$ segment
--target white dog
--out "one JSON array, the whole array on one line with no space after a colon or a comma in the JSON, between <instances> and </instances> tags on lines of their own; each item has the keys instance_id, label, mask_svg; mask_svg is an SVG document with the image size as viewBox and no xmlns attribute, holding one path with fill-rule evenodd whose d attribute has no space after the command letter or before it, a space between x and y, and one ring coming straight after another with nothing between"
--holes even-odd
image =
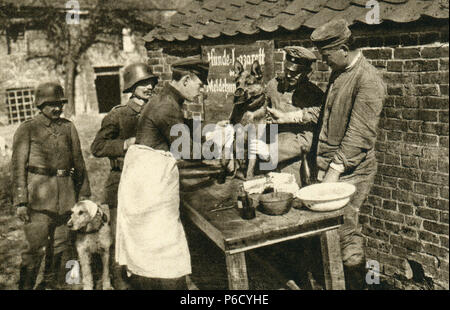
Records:
<instances>
[{"instance_id":1,"label":"white dog","mask_svg":"<svg viewBox=\"0 0 450 310\"><path fill-rule=\"evenodd\" d=\"M103 290L107 290L112 289L109 270L110 248L112 243L111 230L109 223L109 211L108 206L100 206L89 200L84 200L77 203L72 209L71 217L67 224L70 229L77 232L75 242L81 267L83 287L84 290L92 290L94 286L91 265L92 253L99 253L102 258L103 269L102 278L102 286Z\"/></svg>"}]
</instances>

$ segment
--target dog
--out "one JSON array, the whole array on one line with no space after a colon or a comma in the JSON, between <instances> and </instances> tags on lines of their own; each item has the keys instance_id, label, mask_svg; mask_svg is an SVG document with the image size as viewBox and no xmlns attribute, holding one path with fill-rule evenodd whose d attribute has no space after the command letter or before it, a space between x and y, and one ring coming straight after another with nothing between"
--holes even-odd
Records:
<instances>
[{"instance_id":1,"label":"dog","mask_svg":"<svg viewBox=\"0 0 450 310\"><path fill-rule=\"evenodd\" d=\"M242 64L238 61L235 62L233 70L235 75L236 90L234 94L233 108L229 120L230 125L240 124L244 126L251 124L257 125L260 124L266 124L267 112L267 106L271 107L270 100L265 92L265 85L263 79L263 74L261 66L256 59L252 65L249 71L245 70ZM233 177L235 176L240 179L253 178L257 159L239 160L228 160L222 159L221 163L228 172L233 172ZM244 132L245 136L244 140L247 141L249 136ZM242 134L240 131L236 134ZM240 171L242 168L245 172Z\"/></svg>"},{"instance_id":2,"label":"dog","mask_svg":"<svg viewBox=\"0 0 450 310\"><path fill-rule=\"evenodd\" d=\"M83 288L85 290L93 290L94 286L91 265L92 254L99 253L101 256L103 266L102 279L102 290L108 290L112 289L110 278L109 264L110 254L110 247L112 243L111 230L109 223L109 210L107 206L100 206L89 200L84 200L75 204L71 211L71 216L67 224L69 229L76 232L76 238L75 243L81 267Z\"/></svg>"}]
</instances>

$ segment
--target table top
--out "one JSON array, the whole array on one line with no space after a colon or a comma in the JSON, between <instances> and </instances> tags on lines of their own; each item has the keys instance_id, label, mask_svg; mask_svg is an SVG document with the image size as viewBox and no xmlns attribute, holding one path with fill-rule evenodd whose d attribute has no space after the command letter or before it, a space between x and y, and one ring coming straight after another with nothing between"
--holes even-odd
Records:
<instances>
[{"instance_id":1,"label":"table top","mask_svg":"<svg viewBox=\"0 0 450 310\"><path fill-rule=\"evenodd\" d=\"M329 212L314 212L307 209L298 209L292 208L287 214L274 216L267 215L257 210L255 219L245 220L241 218L237 208L214 212L210 212L221 202L231 198L235 203L237 196L238 188L242 181L235 179L228 179L224 184L218 184L214 180L207 181L202 185L188 191L182 189L180 193L183 212L224 251L238 251L257 247L278 242L283 239L294 239L291 237L317 233L337 227L343 223L343 209Z\"/></svg>"}]
</instances>

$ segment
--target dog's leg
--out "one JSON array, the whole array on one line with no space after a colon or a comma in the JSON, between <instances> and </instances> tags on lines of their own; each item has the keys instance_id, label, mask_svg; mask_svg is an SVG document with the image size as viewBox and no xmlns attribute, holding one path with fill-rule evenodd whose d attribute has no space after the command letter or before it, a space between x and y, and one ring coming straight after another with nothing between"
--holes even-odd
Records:
<instances>
[{"instance_id":1,"label":"dog's leg","mask_svg":"<svg viewBox=\"0 0 450 310\"><path fill-rule=\"evenodd\" d=\"M88 250L89 249L81 249L83 250L79 251L79 255L81 267L82 274L83 290L93 290L94 287L93 283L93 279L91 267L91 255Z\"/></svg>"},{"instance_id":2,"label":"dog's leg","mask_svg":"<svg viewBox=\"0 0 450 310\"><path fill-rule=\"evenodd\" d=\"M110 252L109 248L108 248L103 251L102 256L103 271L102 276L102 289L105 290L111 290L113 289L111 285L110 275L109 264Z\"/></svg>"}]
</instances>

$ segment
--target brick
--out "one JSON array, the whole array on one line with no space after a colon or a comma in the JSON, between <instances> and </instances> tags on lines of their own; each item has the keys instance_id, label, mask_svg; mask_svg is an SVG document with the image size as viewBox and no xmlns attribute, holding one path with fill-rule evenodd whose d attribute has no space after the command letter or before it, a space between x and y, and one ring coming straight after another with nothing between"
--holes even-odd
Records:
<instances>
[{"instance_id":1,"label":"brick","mask_svg":"<svg viewBox=\"0 0 450 310\"><path fill-rule=\"evenodd\" d=\"M392 35L394 36L387 36L384 38L385 44L385 46L396 46L400 45L400 36L396 35Z\"/></svg>"},{"instance_id":2,"label":"brick","mask_svg":"<svg viewBox=\"0 0 450 310\"><path fill-rule=\"evenodd\" d=\"M414 72L434 71L438 71L439 65L439 61L437 60L406 60L404 63L403 70L407 72L411 71Z\"/></svg>"},{"instance_id":3,"label":"brick","mask_svg":"<svg viewBox=\"0 0 450 310\"><path fill-rule=\"evenodd\" d=\"M383 119L385 120L380 120L380 127L388 130L405 131L407 131L407 122L403 120L389 119Z\"/></svg>"},{"instance_id":4,"label":"brick","mask_svg":"<svg viewBox=\"0 0 450 310\"><path fill-rule=\"evenodd\" d=\"M419 228L421 227L423 221L422 219L410 216L405 216L405 224L412 227Z\"/></svg>"},{"instance_id":5,"label":"brick","mask_svg":"<svg viewBox=\"0 0 450 310\"><path fill-rule=\"evenodd\" d=\"M147 63L147 64L151 66L153 65L157 65L161 64L162 60L159 58L152 58L148 60Z\"/></svg>"},{"instance_id":6,"label":"brick","mask_svg":"<svg viewBox=\"0 0 450 310\"><path fill-rule=\"evenodd\" d=\"M387 70L391 72L403 72L403 67L404 65L402 61L388 61L387 64ZM411 70L410 70L408 71L413 71Z\"/></svg>"},{"instance_id":7,"label":"brick","mask_svg":"<svg viewBox=\"0 0 450 310\"><path fill-rule=\"evenodd\" d=\"M419 159L419 168L423 170L430 171L437 171L438 162L437 159L421 159L423 158Z\"/></svg>"},{"instance_id":8,"label":"brick","mask_svg":"<svg viewBox=\"0 0 450 310\"><path fill-rule=\"evenodd\" d=\"M163 65L155 65L154 67L153 65L153 69L152 67L154 73L162 73L163 71Z\"/></svg>"},{"instance_id":9,"label":"brick","mask_svg":"<svg viewBox=\"0 0 450 310\"><path fill-rule=\"evenodd\" d=\"M417 207L415 212L416 216L426 219L436 221L440 220L439 219L440 214L439 211L432 209Z\"/></svg>"},{"instance_id":10,"label":"brick","mask_svg":"<svg viewBox=\"0 0 450 310\"><path fill-rule=\"evenodd\" d=\"M412 72L404 73L400 73L402 70L402 63L400 62L396 62L392 61L390 66L386 61L386 66L388 71L384 72L383 73L383 80L388 84L419 84L420 82L420 73Z\"/></svg>"},{"instance_id":11,"label":"brick","mask_svg":"<svg viewBox=\"0 0 450 310\"><path fill-rule=\"evenodd\" d=\"M385 60L372 60L371 63L373 66L379 69L385 69L387 66L387 61Z\"/></svg>"},{"instance_id":12,"label":"brick","mask_svg":"<svg viewBox=\"0 0 450 310\"><path fill-rule=\"evenodd\" d=\"M365 225L363 226L362 227L362 233L367 236L380 240L388 241L389 239L389 234L386 232L381 230L377 230L370 227L370 226Z\"/></svg>"},{"instance_id":13,"label":"brick","mask_svg":"<svg viewBox=\"0 0 450 310\"><path fill-rule=\"evenodd\" d=\"M375 218L369 218L369 223L371 227L378 229L384 229L383 221L380 220Z\"/></svg>"},{"instance_id":14,"label":"brick","mask_svg":"<svg viewBox=\"0 0 450 310\"><path fill-rule=\"evenodd\" d=\"M447 211L449 210L449 201L444 199L439 199L431 197L426 197L426 199L425 199L427 207L440 210Z\"/></svg>"},{"instance_id":15,"label":"brick","mask_svg":"<svg viewBox=\"0 0 450 310\"><path fill-rule=\"evenodd\" d=\"M423 147L422 152L422 154L423 158L430 159L437 159L441 157L446 157L449 155L448 150L443 149L438 147Z\"/></svg>"},{"instance_id":16,"label":"brick","mask_svg":"<svg viewBox=\"0 0 450 310\"><path fill-rule=\"evenodd\" d=\"M449 197L449 187L440 187L439 190L439 197L442 198L447 199L448 201Z\"/></svg>"},{"instance_id":17,"label":"brick","mask_svg":"<svg viewBox=\"0 0 450 310\"><path fill-rule=\"evenodd\" d=\"M399 179L397 185L398 188L402 190L412 191L414 184L414 182L410 180L406 179Z\"/></svg>"},{"instance_id":18,"label":"brick","mask_svg":"<svg viewBox=\"0 0 450 310\"><path fill-rule=\"evenodd\" d=\"M441 95L444 96L448 96L449 94L449 86L448 84L446 85L439 85Z\"/></svg>"},{"instance_id":19,"label":"brick","mask_svg":"<svg viewBox=\"0 0 450 310\"><path fill-rule=\"evenodd\" d=\"M358 220L361 225L367 224L369 221L369 220L368 216L360 214L359 215Z\"/></svg>"},{"instance_id":20,"label":"brick","mask_svg":"<svg viewBox=\"0 0 450 310\"><path fill-rule=\"evenodd\" d=\"M403 133L402 132L394 131L389 131L391 132L387 132L386 137L387 140L390 141L401 141L403 137Z\"/></svg>"},{"instance_id":21,"label":"brick","mask_svg":"<svg viewBox=\"0 0 450 310\"><path fill-rule=\"evenodd\" d=\"M397 202L395 201L388 200L384 200L383 203L383 209L387 210L396 211L397 211Z\"/></svg>"},{"instance_id":22,"label":"brick","mask_svg":"<svg viewBox=\"0 0 450 310\"><path fill-rule=\"evenodd\" d=\"M449 238L444 236L440 236L440 245L445 248L448 249L449 249Z\"/></svg>"},{"instance_id":23,"label":"brick","mask_svg":"<svg viewBox=\"0 0 450 310\"><path fill-rule=\"evenodd\" d=\"M386 187L396 188L397 187L397 183L398 179L393 177L385 176L383 174L381 184Z\"/></svg>"},{"instance_id":24,"label":"brick","mask_svg":"<svg viewBox=\"0 0 450 310\"><path fill-rule=\"evenodd\" d=\"M440 241L438 236L432 233L424 231L420 231L419 234L419 238L421 241L425 241L430 243L439 244L439 240Z\"/></svg>"},{"instance_id":25,"label":"brick","mask_svg":"<svg viewBox=\"0 0 450 310\"><path fill-rule=\"evenodd\" d=\"M440 213L440 217L439 221L442 223L449 224L449 212L442 212Z\"/></svg>"},{"instance_id":26,"label":"brick","mask_svg":"<svg viewBox=\"0 0 450 310\"><path fill-rule=\"evenodd\" d=\"M448 234L449 230L449 226L446 224L442 224L434 222L428 221L424 221L423 224L424 229L435 233L445 235L443 234Z\"/></svg>"},{"instance_id":27,"label":"brick","mask_svg":"<svg viewBox=\"0 0 450 310\"><path fill-rule=\"evenodd\" d=\"M360 209L360 213L363 214L368 215L372 215L372 213L373 207L367 204L363 204Z\"/></svg>"},{"instance_id":28,"label":"brick","mask_svg":"<svg viewBox=\"0 0 450 310\"><path fill-rule=\"evenodd\" d=\"M409 168L398 167L392 166L383 165L379 165L379 172L380 172L384 175L412 180L413 181L420 181L420 177L421 173L420 170L413 169Z\"/></svg>"},{"instance_id":29,"label":"brick","mask_svg":"<svg viewBox=\"0 0 450 310\"><path fill-rule=\"evenodd\" d=\"M449 62L448 58L446 59L440 59L439 62L439 70L442 71L448 71L449 69Z\"/></svg>"},{"instance_id":30,"label":"brick","mask_svg":"<svg viewBox=\"0 0 450 310\"><path fill-rule=\"evenodd\" d=\"M372 195L369 194L368 198L367 200L370 205L375 206L381 206L382 204L382 199L379 197Z\"/></svg>"},{"instance_id":31,"label":"brick","mask_svg":"<svg viewBox=\"0 0 450 310\"><path fill-rule=\"evenodd\" d=\"M378 208L374 208L373 211L373 215L378 218L381 219L385 220L399 223L403 223L404 221L404 215L394 212L388 211Z\"/></svg>"},{"instance_id":32,"label":"brick","mask_svg":"<svg viewBox=\"0 0 450 310\"><path fill-rule=\"evenodd\" d=\"M448 149L449 147L449 137L440 137L439 140L439 146L443 147Z\"/></svg>"},{"instance_id":33,"label":"brick","mask_svg":"<svg viewBox=\"0 0 450 310\"><path fill-rule=\"evenodd\" d=\"M427 183L436 184L447 185L449 182L449 178L448 174L436 173L432 172L428 172L424 171L422 174L422 181Z\"/></svg>"},{"instance_id":34,"label":"brick","mask_svg":"<svg viewBox=\"0 0 450 310\"><path fill-rule=\"evenodd\" d=\"M419 168L418 158L414 156L408 156L402 155L401 158L401 163L403 167L410 168Z\"/></svg>"},{"instance_id":35,"label":"brick","mask_svg":"<svg viewBox=\"0 0 450 310\"><path fill-rule=\"evenodd\" d=\"M398 256L403 257L407 256L408 252L405 248L397 246L393 246L392 249L392 254Z\"/></svg>"},{"instance_id":36,"label":"brick","mask_svg":"<svg viewBox=\"0 0 450 310\"><path fill-rule=\"evenodd\" d=\"M440 158L437 163L437 170L440 172L449 174L449 159L448 157L446 158ZM434 170L430 169L428 169L432 171Z\"/></svg>"},{"instance_id":37,"label":"brick","mask_svg":"<svg viewBox=\"0 0 450 310\"><path fill-rule=\"evenodd\" d=\"M408 129L415 132L420 132L422 131L422 127L423 121L409 121L408 124Z\"/></svg>"},{"instance_id":38,"label":"brick","mask_svg":"<svg viewBox=\"0 0 450 310\"><path fill-rule=\"evenodd\" d=\"M375 155L378 163L384 163L384 156L386 156L382 153L377 152ZM376 183L374 184L378 184L380 183Z\"/></svg>"},{"instance_id":39,"label":"brick","mask_svg":"<svg viewBox=\"0 0 450 310\"><path fill-rule=\"evenodd\" d=\"M414 192L419 194L426 195L432 197L438 197L438 187L435 185L428 184L424 183L415 183L414 188Z\"/></svg>"},{"instance_id":40,"label":"brick","mask_svg":"<svg viewBox=\"0 0 450 310\"><path fill-rule=\"evenodd\" d=\"M412 215L414 211L414 208L410 205L402 203L399 203L398 206L399 212L406 215Z\"/></svg>"},{"instance_id":41,"label":"brick","mask_svg":"<svg viewBox=\"0 0 450 310\"><path fill-rule=\"evenodd\" d=\"M401 226L398 224L390 222L385 222L385 228L386 230L391 232L394 233L398 233L400 230Z\"/></svg>"},{"instance_id":42,"label":"brick","mask_svg":"<svg viewBox=\"0 0 450 310\"><path fill-rule=\"evenodd\" d=\"M390 199L391 197L391 189L390 189L375 185L374 184L371 190L371 194L387 199Z\"/></svg>"},{"instance_id":43,"label":"brick","mask_svg":"<svg viewBox=\"0 0 450 310\"><path fill-rule=\"evenodd\" d=\"M416 239L418 234L416 230L411 228L407 226L402 226L399 232L400 235L410 238Z\"/></svg>"},{"instance_id":44,"label":"brick","mask_svg":"<svg viewBox=\"0 0 450 310\"><path fill-rule=\"evenodd\" d=\"M387 87L387 94L389 95L398 96L402 96L403 94L403 86L399 86L389 85Z\"/></svg>"},{"instance_id":45,"label":"brick","mask_svg":"<svg viewBox=\"0 0 450 310\"><path fill-rule=\"evenodd\" d=\"M395 48L394 53L394 58L403 59L409 59L416 58L420 58L420 48L416 47L412 47L414 48Z\"/></svg>"},{"instance_id":46,"label":"brick","mask_svg":"<svg viewBox=\"0 0 450 310\"><path fill-rule=\"evenodd\" d=\"M405 86L405 92L407 93L411 93L412 95L419 96L439 96L439 86L437 85L415 85L411 88L412 92L408 92L409 88L408 90Z\"/></svg>"},{"instance_id":47,"label":"brick","mask_svg":"<svg viewBox=\"0 0 450 310\"><path fill-rule=\"evenodd\" d=\"M400 97L394 97L395 99L395 107L400 108L415 108L419 107L419 105L418 98L414 96L404 96Z\"/></svg>"},{"instance_id":48,"label":"brick","mask_svg":"<svg viewBox=\"0 0 450 310\"><path fill-rule=\"evenodd\" d=\"M420 45L423 45L438 42L440 41L440 36L439 32L421 32L419 35L419 41Z\"/></svg>"},{"instance_id":49,"label":"brick","mask_svg":"<svg viewBox=\"0 0 450 310\"><path fill-rule=\"evenodd\" d=\"M427 133L441 135L448 135L449 131L449 125L445 123L424 123L422 126L422 131L423 133Z\"/></svg>"},{"instance_id":50,"label":"brick","mask_svg":"<svg viewBox=\"0 0 450 310\"><path fill-rule=\"evenodd\" d=\"M405 155L418 156L422 156L422 153L423 147L414 145L406 144L404 144L402 149L401 152L402 156L404 153Z\"/></svg>"},{"instance_id":51,"label":"brick","mask_svg":"<svg viewBox=\"0 0 450 310\"><path fill-rule=\"evenodd\" d=\"M439 122L446 123L450 122L449 121L449 112L447 111L440 111L439 114Z\"/></svg>"},{"instance_id":52,"label":"brick","mask_svg":"<svg viewBox=\"0 0 450 310\"><path fill-rule=\"evenodd\" d=\"M438 137L433 135L426 134L410 133L405 133L404 140L406 142L413 143L421 145L437 145L438 143Z\"/></svg>"},{"instance_id":53,"label":"brick","mask_svg":"<svg viewBox=\"0 0 450 310\"><path fill-rule=\"evenodd\" d=\"M438 120L438 112L433 110L427 110L409 109L405 109L402 111L402 115L403 119L410 120L417 120L433 122Z\"/></svg>"},{"instance_id":54,"label":"brick","mask_svg":"<svg viewBox=\"0 0 450 310\"><path fill-rule=\"evenodd\" d=\"M401 112L402 111L397 108L385 108L383 109L387 118L393 118L400 119L402 114Z\"/></svg>"},{"instance_id":55,"label":"brick","mask_svg":"<svg viewBox=\"0 0 450 310\"><path fill-rule=\"evenodd\" d=\"M381 185L382 185L382 176L378 175L376 175L374 179L374 184Z\"/></svg>"},{"instance_id":56,"label":"brick","mask_svg":"<svg viewBox=\"0 0 450 310\"><path fill-rule=\"evenodd\" d=\"M449 73L447 72L428 72L424 73L420 73L420 83L423 84L437 84L448 83L449 77Z\"/></svg>"},{"instance_id":57,"label":"brick","mask_svg":"<svg viewBox=\"0 0 450 310\"><path fill-rule=\"evenodd\" d=\"M391 96L386 96L385 98L384 107L394 107L395 105L395 97ZM383 114L381 114L380 117L383 117Z\"/></svg>"},{"instance_id":58,"label":"brick","mask_svg":"<svg viewBox=\"0 0 450 310\"><path fill-rule=\"evenodd\" d=\"M164 56L162 50L163 49L158 49L160 50L149 50L148 53L148 57L151 58L160 58Z\"/></svg>"},{"instance_id":59,"label":"brick","mask_svg":"<svg viewBox=\"0 0 450 310\"><path fill-rule=\"evenodd\" d=\"M411 250L416 251L420 251L422 250L422 246L420 242L416 240L407 239L407 238L401 236L395 235L391 235L390 240L391 244L404 247Z\"/></svg>"},{"instance_id":60,"label":"brick","mask_svg":"<svg viewBox=\"0 0 450 310\"><path fill-rule=\"evenodd\" d=\"M386 154L385 157L385 163L389 165L396 165L394 166L400 165L400 155L396 155Z\"/></svg>"},{"instance_id":61,"label":"brick","mask_svg":"<svg viewBox=\"0 0 450 310\"><path fill-rule=\"evenodd\" d=\"M443 258L444 257L448 257L448 250L432 244L425 243L423 247L423 251L426 253L439 257Z\"/></svg>"},{"instance_id":62,"label":"brick","mask_svg":"<svg viewBox=\"0 0 450 310\"><path fill-rule=\"evenodd\" d=\"M448 57L449 53L449 47L447 44L446 46L430 47L423 47L422 51L421 52L421 56L424 58L443 58Z\"/></svg>"}]
</instances>

